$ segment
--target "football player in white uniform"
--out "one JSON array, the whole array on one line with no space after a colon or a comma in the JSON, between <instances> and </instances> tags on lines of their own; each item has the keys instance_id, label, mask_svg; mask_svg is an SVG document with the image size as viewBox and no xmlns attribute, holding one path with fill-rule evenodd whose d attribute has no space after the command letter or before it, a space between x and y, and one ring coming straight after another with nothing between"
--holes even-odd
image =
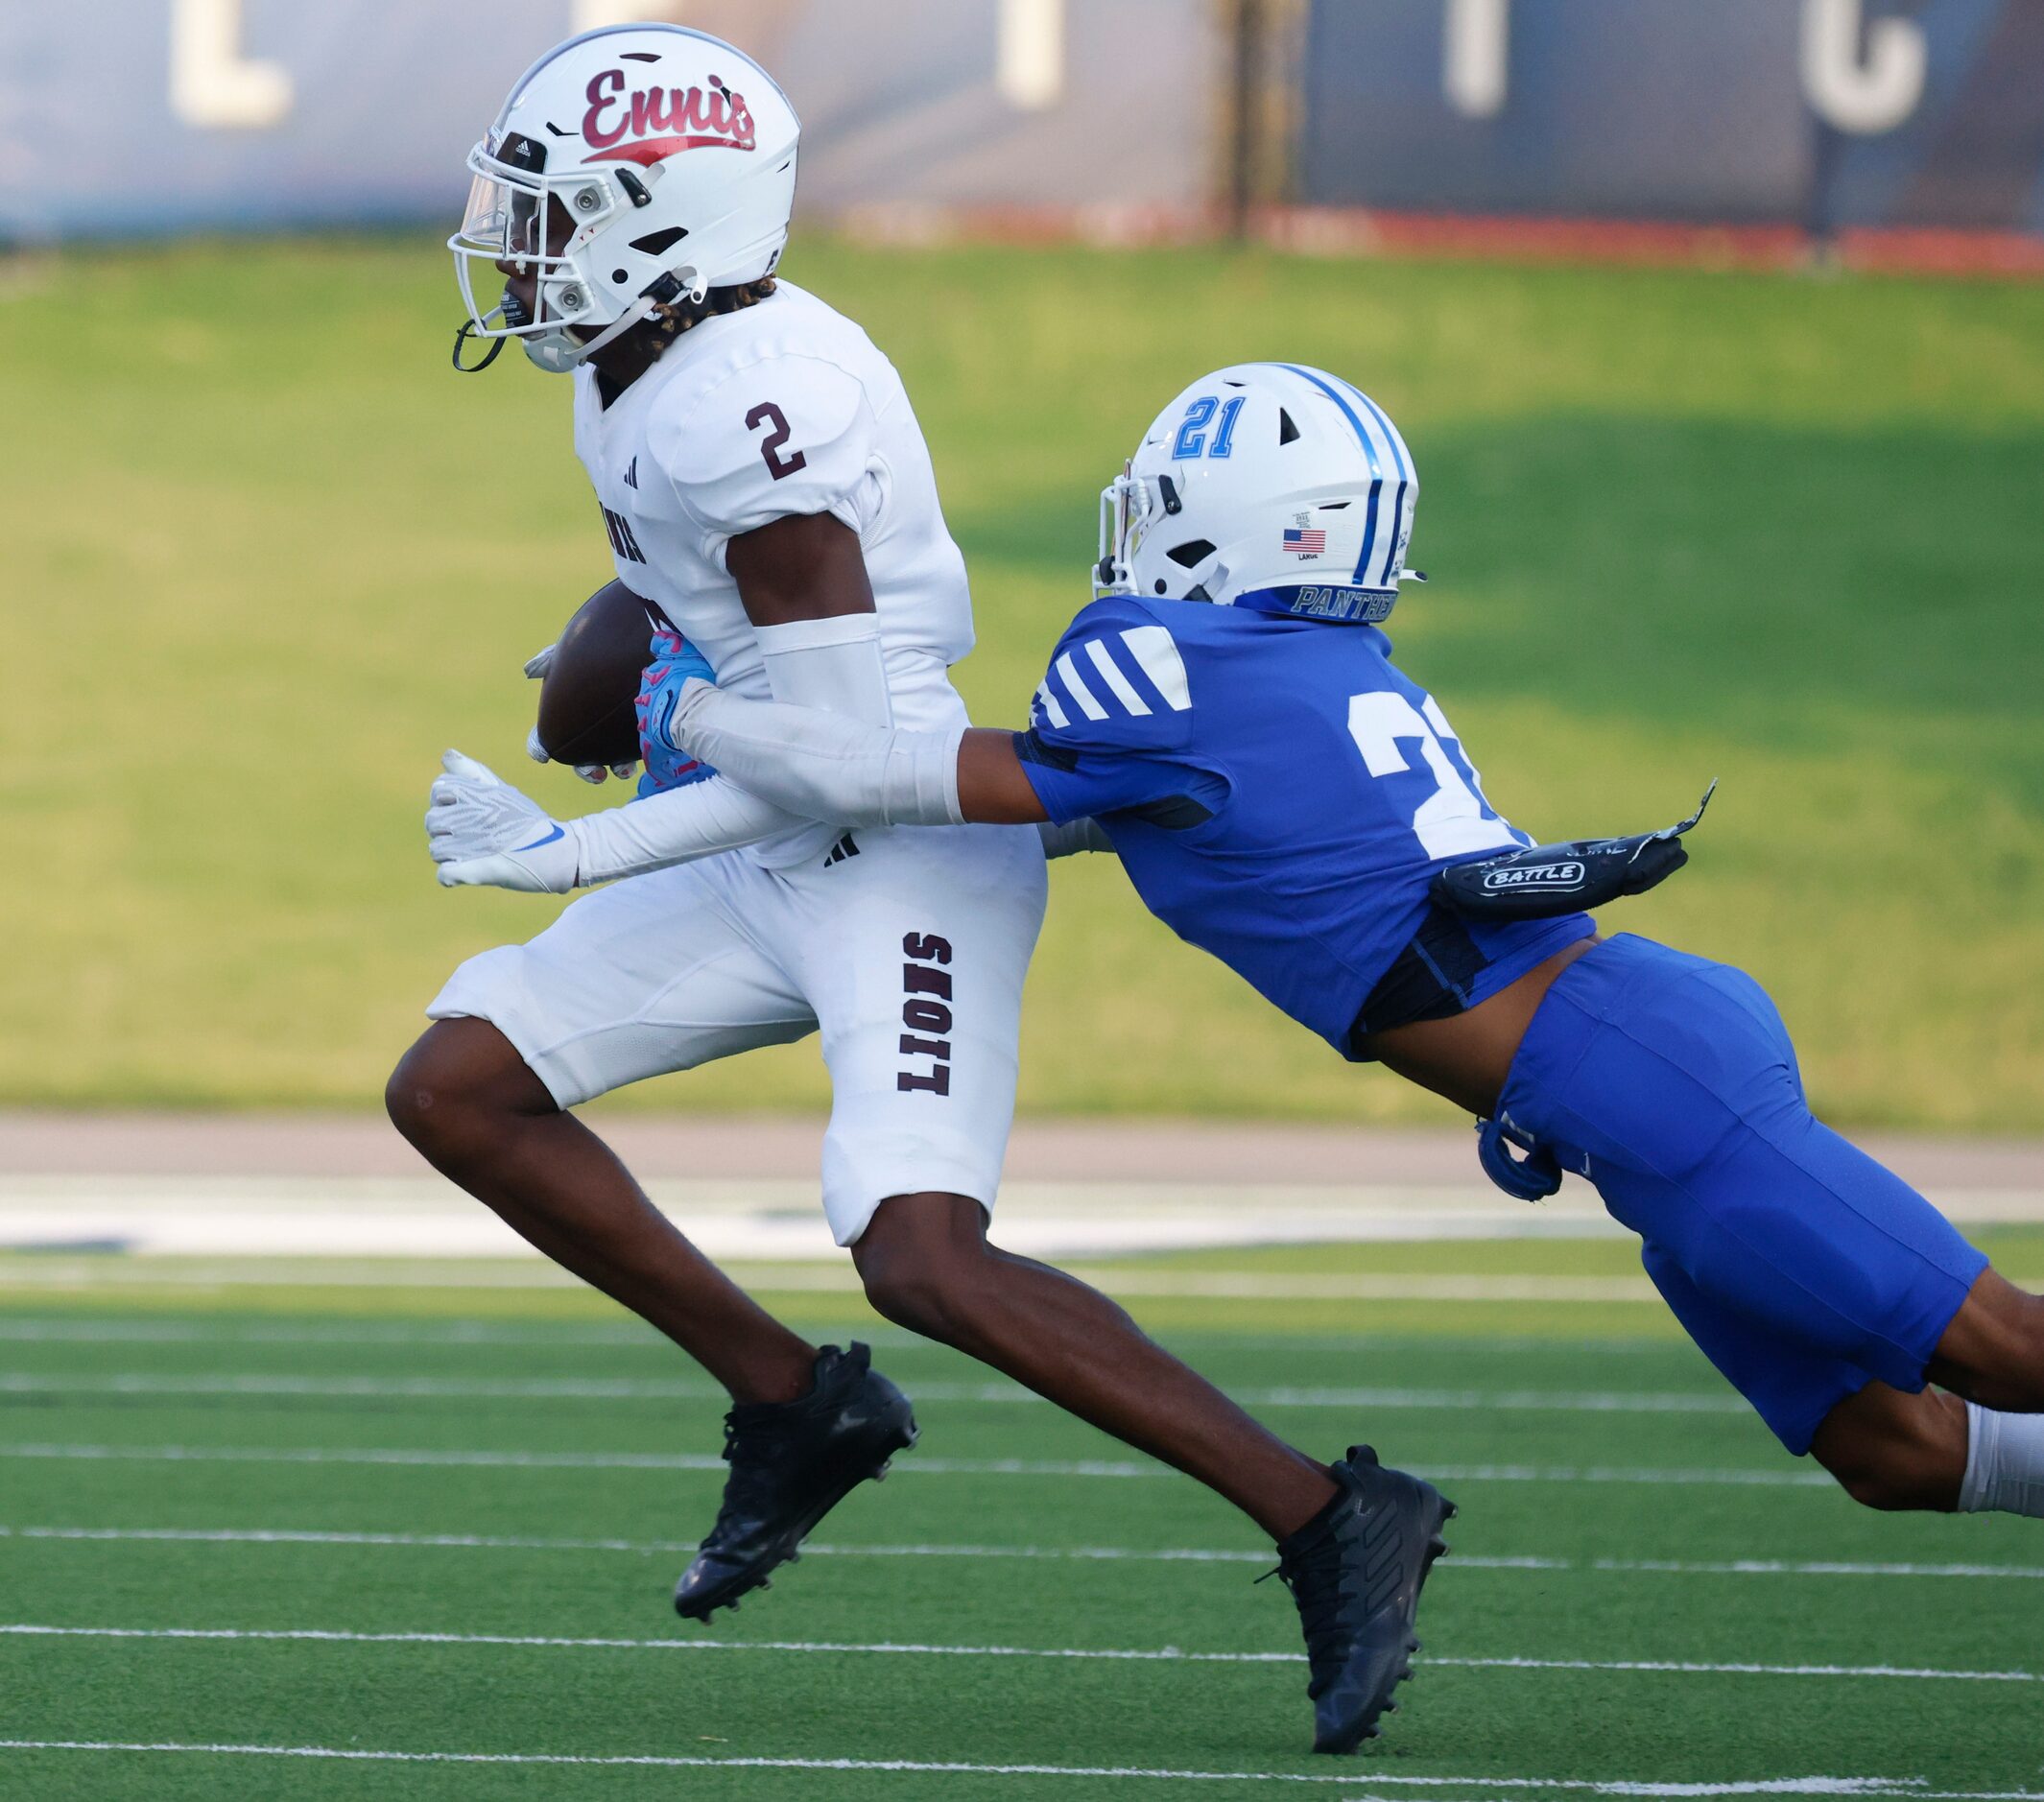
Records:
<instances>
[{"instance_id":1,"label":"football player in white uniform","mask_svg":"<svg viewBox=\"0 0 2044 1802\"><path fill-rule=\"evenodd\" d=\"M615 1156L568 1110L619 1085L819 1031L834 1091L821 1165L824 1210L881 1314L988 1363L1085 1419L1207 1482L1280 1539L1348 1498L1322 1464L1283 1444L1153 1342L1105 1296L986 1241L1011 1118L1021 989L1045 902L1045 840L1028 826L846 834L779 811L701 767L653 769L632 804L560 823L482 767L451 752L427 816L441 880L554 892L603 883L531 942L486 951L456 971L388 1086L392 1120L421 1152L548 1254L648 1320L710 1371L732 1394L725 1508L676 1593L677 1609L699 1619L762 1583L830 1506L915 1437L908 1402L857 1347L817 1349L758 1308L658 1214ZM540 368L574 372L576 446L596 489L620 581L646 601L673 692L694 667L731 691L936 732L965 723L946 670L973 644L965 571L940 513L929 455L896 372L854 323L773 274L788 229L799 126L772 79L730 45L680 27L615 27L570 39L527 71L470 161L476 187L455 249L473 337L518 340ZM474 296L478 262L502 272L504 299L487 307ZM656 710L666 675L641 699Z\"/></svg>"}]
</instances>

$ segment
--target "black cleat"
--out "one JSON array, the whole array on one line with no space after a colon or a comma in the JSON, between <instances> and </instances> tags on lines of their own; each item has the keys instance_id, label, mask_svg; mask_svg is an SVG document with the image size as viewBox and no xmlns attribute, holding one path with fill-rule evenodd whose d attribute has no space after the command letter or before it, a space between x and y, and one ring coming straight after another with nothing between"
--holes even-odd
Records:
<instances>
[{"instance_id":1,"label":"black cleat","mask_svg":"<svg viewBox=\"0 0 2044 1802\"><path fill-rule=\"evenodd\" d=\"M1391 1693L1411 1675L1411 1654L1420 1648L1414 1628L1420 1592L1434 1560L1448 1550L1439 1532L1457 1510L1433 1485L1402 1472L1382 1467L1370 1447L1354 1447L1330 1472L1343 1491L1320 1515L1280 1545L1278 1575L1291 1590L1301 1619L1310 1670L1308 1694L1315 1706L1315 1752L1346 1754L1377 1734L1379 1716L1395 1710Z\"/></svg>"},{"instance_id":2,"label":"black cleat","mask_svg":"<svg viewBox=\"0 0 2044 1802\"><path fill-rule=\"evenodd\" d=\"M675 1608L685 1618L702 1621L754 1589L766 1589L771 1572L796 1558L800 1541L858 1482L883 1477L893 1453L913 1445L918 1436L909 1399L889 1380L871 1369L869 1347L854 1341L845 1352L826 1345L818 1357L812 1393L786 1404L748 1404L734 1407L725 1417L724 1458L731 1464L718 1518L675 1591Z\"/></svg>"}]
</instances>

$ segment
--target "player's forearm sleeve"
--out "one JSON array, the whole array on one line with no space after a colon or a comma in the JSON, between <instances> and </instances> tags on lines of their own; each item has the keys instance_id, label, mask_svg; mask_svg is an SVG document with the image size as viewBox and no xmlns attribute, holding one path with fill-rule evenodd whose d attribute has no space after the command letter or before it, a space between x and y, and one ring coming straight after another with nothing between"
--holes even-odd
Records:
<instances>
[{"instance_id":1,"label":"player's forearm sleeve","mask_svg":"<svg viewBox=\"0 0 2044 1802\"><path fill-rule=\"evenodd\" d=\"M801 620L756 628L770 690L776 701L847 716L880 727L892 726L893 718L876 614L866 613Z\"/></svg>"},{"instance_id":2,"label":"player's forearm sleeve","mask_svg":"<svg viewBox=\"0 0 2044 1802\"><path fill-rule=\"evenodd\" d=\"M938 733L878 727L845 715L782 703L747 699L697 680L687 683L674 712L672 730L676 740L740 786L805 818L851 826L963 823L958 786L958 758L964 723Z\"/></svg>"},{"instance_id":3,"label":"player's forearm sleeve","mask_svg":"<svg viewBox=\"0 0 2044 1802\"><path fill-rule=\"evenodd\" d=\"M706 780L652 795L624 806L582 818L572 825L580 843L577 884L587 885L615 880L753 843L805 821L720 774Z\"/></svg>"}]
</instances>

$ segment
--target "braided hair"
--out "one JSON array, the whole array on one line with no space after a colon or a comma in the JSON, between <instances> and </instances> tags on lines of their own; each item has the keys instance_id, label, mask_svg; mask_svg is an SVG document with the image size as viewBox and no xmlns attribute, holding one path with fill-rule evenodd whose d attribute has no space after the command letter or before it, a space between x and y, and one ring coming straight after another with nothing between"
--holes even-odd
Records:
<instances>
[{"instance_id":1,"label":"braided hair","mask_svg":"<svg viewBox=\"0 0 2044 1802\"><path fill-rule=\"evenodd\" d=\"M653 341L652 353L656 360L680 335L709 318L729 314L753 306L775 293L778 277L770 273L750 282L710 289L700 302L685 298L657 304L646 326Z\"/></svg>"}]
</instances>

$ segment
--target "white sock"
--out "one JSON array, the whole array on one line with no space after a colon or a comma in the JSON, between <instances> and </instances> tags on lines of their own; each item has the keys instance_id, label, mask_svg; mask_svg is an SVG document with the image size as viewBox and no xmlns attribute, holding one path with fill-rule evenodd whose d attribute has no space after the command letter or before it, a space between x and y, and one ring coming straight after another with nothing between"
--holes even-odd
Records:
<instances>
[{"instance_id":1,"label":"white sock","mask_svg":"<svg viewBox=\"0 0 2044 1802\"><path fill-rule=\"evenodd\" d=\"M1968 1455L1959 1501L1960 1511L1999 1511L2044 1519L2044 1414L2018 1414L1985 1410L1968 1402Z\"/></svg>"}]
</instances>

